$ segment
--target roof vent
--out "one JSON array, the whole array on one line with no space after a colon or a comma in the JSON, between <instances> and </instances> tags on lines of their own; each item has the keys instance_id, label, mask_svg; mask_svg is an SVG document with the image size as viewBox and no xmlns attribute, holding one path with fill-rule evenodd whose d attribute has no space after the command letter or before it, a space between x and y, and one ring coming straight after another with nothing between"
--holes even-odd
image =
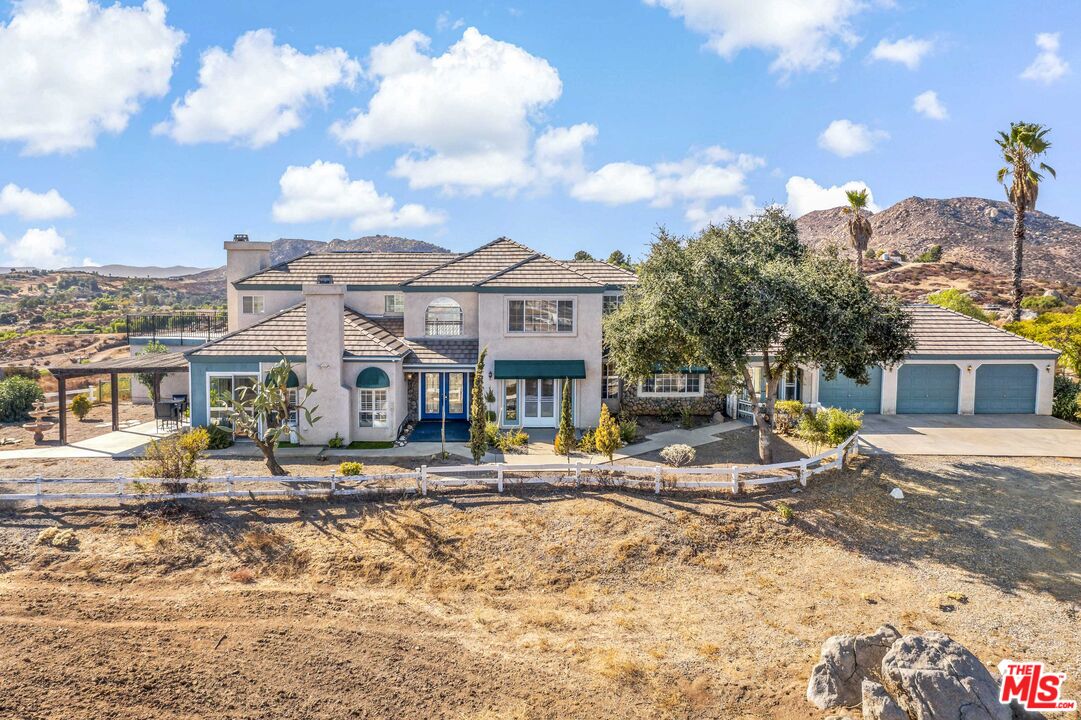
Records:
<instances>
[{"instance_id":1,"label":"roof vent","mask_svg":"<svg viewBox=\"0 0 1081 720\"><path fill-rule=\"evenodd\" d=\"M248 242L250 237L246 234L234 234L233 239L234 242Z\"/></svg>"},{"instance_id":2,"label":"roof vent","mask_svg":"<svg viewBox=\"0 0 1081 720\"><path fill-rule=\"evenodd\" d=\"M328 285L333 283L333 277L329 274L321 274L316 277L317 284Z\"/></svg>"}]
</instances>

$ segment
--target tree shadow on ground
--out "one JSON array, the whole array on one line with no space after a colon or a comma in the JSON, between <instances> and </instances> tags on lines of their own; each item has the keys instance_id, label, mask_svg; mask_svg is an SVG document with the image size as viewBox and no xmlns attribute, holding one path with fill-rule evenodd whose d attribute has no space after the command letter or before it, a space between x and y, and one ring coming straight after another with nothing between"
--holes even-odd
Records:
<instances>
[{"instance_id":1,"label":"tree shadow on ground","mask_svg":"<svg viewBox=\"0 0 1081 720\"><path fill-rule=\"evenodd\" d=\"M884 456L861 460L856 467L812 480L812 491L801 494L796 507L799 525L808 532L840 543L847 549L879 561L902 563L929 560L953 567L1009 593L1022 587L1045 592L1062 601L1081 601L1081 464L1044 459L1038 461L959 458L911 459ZM904 492L904 500L895 500L888 495L895 486Z\"/></svg>"}]
</instances>

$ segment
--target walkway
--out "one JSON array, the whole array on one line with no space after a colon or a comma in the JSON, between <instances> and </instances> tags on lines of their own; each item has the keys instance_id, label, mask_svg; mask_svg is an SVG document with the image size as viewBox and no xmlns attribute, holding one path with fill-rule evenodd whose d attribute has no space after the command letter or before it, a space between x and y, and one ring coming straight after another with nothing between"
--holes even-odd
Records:
<instances>
[{"instance_id":1,"label":"walkway","mask_svg":"<svg viewBox=\"0 0 1081 720\"><path fill-rule=\"evenodd\" d=\"M150 421L66 445L43 447L29 447L17 450L0 451L0 460L11 459L82 458L124 458L142 455L143 448L152 440L169 435L171 431L159 432L154 421Z\"/></svg>"},{"instance_id":2,"label":"walkway","mask_svg":"<svg viewBox=\"0 0 1081 720\"><path fill-rule=\"evenodd\" d=\"M157 432L155 422L151 421L64 446L36 447L0 452L0 459L93 458L124 458L141 456L144 447L152 440L170 434ZM682 443L695 447L713 442L719 434L748 426L743 422L729 421L688 430L674 429L653 434L641 442L628 446L613 456L616 461L650 453L672 444ZM367 458L420 458L437 456L443 447L440 442L410 442L403 446L381 449L352 450L346 449L330 450L321 446L281 447L276 454L281 459L325 456ZM565 463L567 458L556 453L552 441L546 438L531 441L528 452L520 454L486 453L483 462L501 462L511 465ZM237 443L228 449L207 452L209 458L262 458L260 451L252 443ZM449 454L472 459L468 444L461 442L447 442L446 449ZM575 453L571 460L587 463L606 461L605 456Z\"/></svg>"}]
</instances>

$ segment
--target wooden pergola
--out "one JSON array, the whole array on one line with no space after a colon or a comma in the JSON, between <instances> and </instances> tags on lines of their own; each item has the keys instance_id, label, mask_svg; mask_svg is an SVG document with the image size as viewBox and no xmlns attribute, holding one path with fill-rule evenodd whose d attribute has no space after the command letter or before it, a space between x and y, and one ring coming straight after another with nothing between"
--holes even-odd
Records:
<instances>
[{"instance_id":1,"label":"wooden pergola","mask_svg":"<svg viewBox=\"0 0 1081 720\"><path fill-rule=\"evenodd\" d=\"M111 422L113 431L119 430L119 397L118 378L119 374L144 373L152 373L154 377L153 397L157 399L160 392L160 383L162 376L169 373L189 371L189 362L181 351L171 353L148 353L125 358L119 358L79 364L60 365L49 368L50 373L56 378L58 386L59 418L59 439L61 445L67 445L67 408L66 379L109 374L111 391Z\"/></svg>"}]
</instances>

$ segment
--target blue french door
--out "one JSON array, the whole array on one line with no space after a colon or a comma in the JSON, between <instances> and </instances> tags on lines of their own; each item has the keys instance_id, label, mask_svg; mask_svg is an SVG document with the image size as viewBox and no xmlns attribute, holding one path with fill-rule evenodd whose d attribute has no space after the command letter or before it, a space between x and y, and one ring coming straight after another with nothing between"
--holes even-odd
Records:
<instances>
[{"instance_id":1,"label":"blue french door","mask_svg":"<svg viewBox=\"0 0 1081 720\"><path fill-rule=\"evenodd\" d=\"M421 396L420 400L421 420L438 420L445 416L448 419L466 419L468 403L468 391L467 374L459 372L423 372L421 376Z\"/></svg>"}]
</instances>

